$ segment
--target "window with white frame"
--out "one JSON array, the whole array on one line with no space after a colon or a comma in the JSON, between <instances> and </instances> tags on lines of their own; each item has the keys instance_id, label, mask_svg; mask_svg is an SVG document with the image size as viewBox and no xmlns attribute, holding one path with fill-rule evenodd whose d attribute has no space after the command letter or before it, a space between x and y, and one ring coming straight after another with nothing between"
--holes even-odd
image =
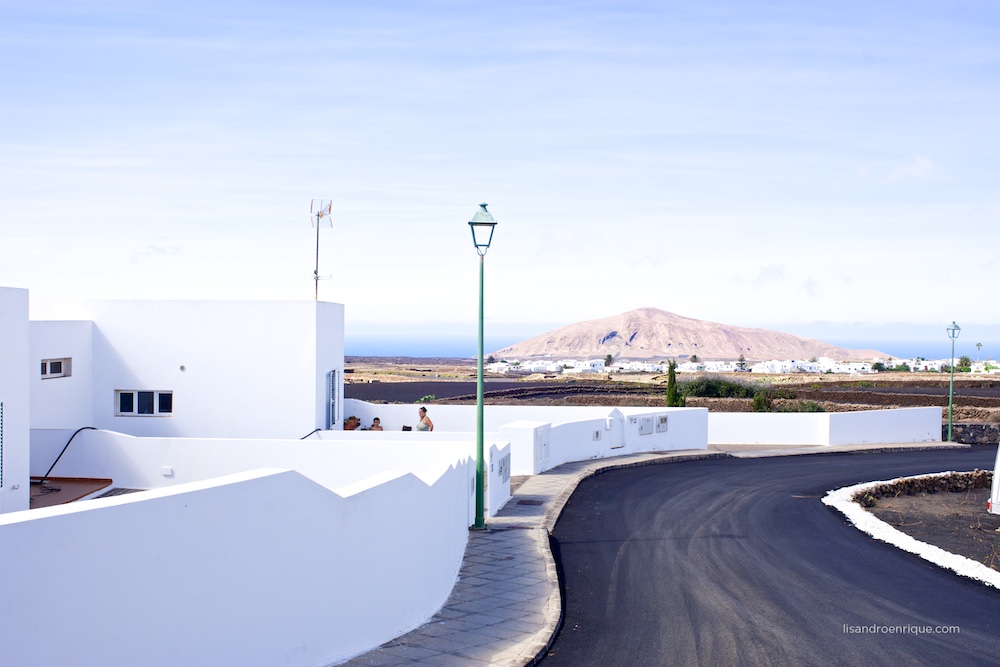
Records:
<instances>
[{"instance_id":1,"label":"window with white frame","mask_svg":"<svg viewBox=\"0 0 1000 667\"><path fill-rule=\"evenodd\" d=\"M172 391L117 390L115 395L116 403L116 416L171 416L173 404Z\"/></svg>"},{"instance_id":2,"label":"window with white frame","mask_svg":"<svg viewBox=\"0 0 1000 667\"><path fill-rule=\"evenodd\" d=\"M72 358L56 358L54 359L43 359L41 362L41 375L42 379L62 377L67 377L71 376L71 372Z\"/></svg>"}]
</instances>

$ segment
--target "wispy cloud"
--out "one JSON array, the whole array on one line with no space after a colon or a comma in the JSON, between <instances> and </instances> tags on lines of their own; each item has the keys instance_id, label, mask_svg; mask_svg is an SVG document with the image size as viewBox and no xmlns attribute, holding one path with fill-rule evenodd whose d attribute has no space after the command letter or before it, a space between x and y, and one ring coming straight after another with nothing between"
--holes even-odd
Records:
<instances>
[{"instance_id":1,"label":"wispy cloud","mask_svg":"<svg viewBox=\"0 0 1000 667\"><path fill-rule=\"evenodd\" d=\"M926 181L933 177L937 171L936 165L931 159L924 156L914 156L892 170L890 174L889 180L893 182L912 181Z\"/></svg>"}]
</instances>

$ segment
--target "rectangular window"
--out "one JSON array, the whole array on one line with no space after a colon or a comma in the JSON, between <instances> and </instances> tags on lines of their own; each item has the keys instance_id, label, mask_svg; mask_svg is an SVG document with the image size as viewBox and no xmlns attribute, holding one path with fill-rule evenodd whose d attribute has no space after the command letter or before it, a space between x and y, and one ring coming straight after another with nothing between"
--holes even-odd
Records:
<instances>
[{"instance_id":1,"label":"rectangular window","mask_svg":"<svg viewBox=\"0 0 1000 667\"><path fill-rule=\"evenodd\" d=\"M150 391L128 390L116 390L117 416L167 416L172 414L172 391Z\"/></svg>"},{"instance_id":2,"label":"rectangular window","mask_svg":"<svg viewBox=\"0 0 1000 667\"><path fill-rule=\"evenodd\" d=\"M58 359L46 359L41 361L41 377L45 379L61 377L67 377L71 376L71 358L60 358Z\"/></svg>"},{"instance_id":3,"label":"rectangular window","mask_svg":"<svg viewBox=\"0 0 1000 667\"><path fill-rule=\"evenodd\" d=\"M154 414L154 392L148 391L138 391L138 405L137 414L148 415Z\"/></svg>"}]
</instances>

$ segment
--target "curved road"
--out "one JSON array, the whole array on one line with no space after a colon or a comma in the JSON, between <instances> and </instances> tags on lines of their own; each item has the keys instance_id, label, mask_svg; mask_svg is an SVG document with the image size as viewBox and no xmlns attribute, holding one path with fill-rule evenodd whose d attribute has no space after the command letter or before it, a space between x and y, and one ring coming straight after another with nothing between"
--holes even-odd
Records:
<instances>
[{"instance_id":1,"label":"curved road","mask_svg":"<svg viewBox=\"0 0 1000 667\"><path fill-rule=\"evenodd\" d=\"M577 665L921 665L1000 663L1000 592L941 569L862 534L819 500L827 490L859 482L923 473L993 467L995 447L976 447L971 449L879 454L797 456L765 459L721 459L611 471L583 481L566 506L552 536L565 588L566 621L542 666ZM845 626L959 626L958 634L856 634L845 632Z\"/></svg>"}]
</instances>

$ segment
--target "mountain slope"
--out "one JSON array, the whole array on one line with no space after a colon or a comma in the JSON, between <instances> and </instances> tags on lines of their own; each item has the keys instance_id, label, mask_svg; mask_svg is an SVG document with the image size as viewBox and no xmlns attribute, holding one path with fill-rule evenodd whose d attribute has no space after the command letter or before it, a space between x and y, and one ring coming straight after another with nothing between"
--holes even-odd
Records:
<instances>
[{"instance_id":1,"label":"mountain slope","mask_svg":"<svg viewBox=\"0 0 1000 667\"><path fill-rule=\"evenodd\" d=\"M643 359L682 358L696 355L701 359L737 359L741 354L748 360L787 359L805 359L824 356L840 360L884 358L890 355L874 350L855 350L834 346L815 339L806 339L791 334L763 329L737 327L689 318L653 308L640 308L619 315L567 325L495 352L498 357L521 358L542 357L567 358L604 357L609 353L617 359Z\"/></svg>"}]
</instances>

